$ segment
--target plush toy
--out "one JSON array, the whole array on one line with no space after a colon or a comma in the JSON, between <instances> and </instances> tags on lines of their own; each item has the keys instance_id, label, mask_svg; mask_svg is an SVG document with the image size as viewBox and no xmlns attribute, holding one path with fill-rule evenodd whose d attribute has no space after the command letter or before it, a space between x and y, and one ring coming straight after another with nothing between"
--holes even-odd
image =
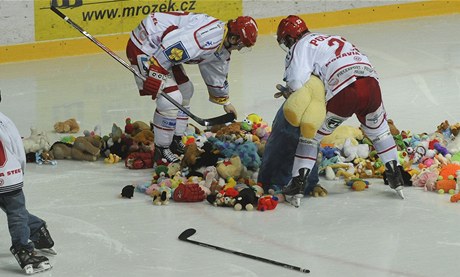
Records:
<instances>
[{"instance_id":1,"label":"plush toy","mask_svg":"<svg viewBox=\"0 0 460 277\"><path fill-rule=\"evenodd\" d=\"M292 93L287 99L283 107L283 111L286 119L291 125L300 128L302 136L306 138L313 138L319 128L323 122L326 114L325 97L325 90L323 82L318 77L311 75L309 80L305 84L305 85L298 90Z\"/></svg>"},{"instance_id":2,"label":"plush toy","mask_svg":"<svg viewBox=\"0 0 460 277\"><path fill-rule=\"evenodd\" d=\"M121 194L121 196L122 198L126 198L131 199L133 196L135 187L132 185L128 185L124 187L123 188Z\"/></svg>"},{"instance_id":3,"label":"plush toy","mask_svg":"<svg viewBox=\"0 0 460 277\"><path fill-rule=\"evenodd\" d=\"M388 119L387 122L389 126L390 132L393 136L399 135L400 133L399 129L395 126L394 121L392 119Z\"/></svg>"},{"instance_id":4,"label":"plush toy","mask_svg":"<svg viewBox=\"0 0 460 277\"><path fill-rule=\"evenodd\" d=\"M202 153L204 153L204 150L199 149L196 143L194 142L185 146L184 152L184 156L182 157L180 165L182 169L186 167L192 168L196 164L197 160Z\"/></svg>"},{"instance_id":5,"label":"plush toy","mask_svg":"<svg viewBox=\"0 0 460 277\"><path fill-rule=\"evenodd\" d=\"M68 144L60 142L57 142L53 144L49 152L53 157L55 159L69 159L89 161L96 161L100 156L100 151L102 144L101 140L97 137L89 137L81 136L76 138L73 144Z\"/></svg>"},{"instance_id":6,"label":"plush toy","mask_svg":"<svg viewBox=\"0 0 460 277\"><path fill-rule=\"evenodd\" d=\"M369 182L362 179L353 179L349 181L345 184L348 186L353 190L356 191L362 191L368 188L369 186Z\"/></svg>"},{"instance_id":7,"label":"plush toy","mask_svg":"<svg viewBox=\"0 0 460 277\"><path fill-rule=\"evenodd\" d=\"M258 201L257 210L262 211L273 210L275 209L277 205L279 200L278 197L270 195L268 195L261 197Z\"/></svg>"},{"instance_id":8,"label":"plush toy","mask_svg":"<svg viewBox=\"0 0 460 277\"><path fill-rule=\"evenodd\" d=\"M369 145L365 144L363 144L353 145L350 138L347 138L344 143L341 152L344 159L340 159L342 163L343 162L350 162L357 158L361 158L365 159L368 158L370 152Z\"/></svg>"},{"instance_id":9,"label":"plush toy","mask_svg":"<svg viewBox=\"0 0 460 277\"><path fill-rule=\"evenodd\" d=\"M54 124L54 130L58 133L77 133L80 131L80 127L78 123L75 118L71 118L62 122L58 122Z\"/></svg>"},{"instance_id":10,"label":"plush toy","mask_svg":"<svg viewBox=\"0 0 460 277\"><path fill-rule=\"evenodd\" d=\"M153 204L156 205L167 205L169 204L169 200L171 197L172 192L171 188L170 188L166 186L160 186L158 190L156 192L158 193L154 193L153 198Z\"/></svg>"},{"instance_id":11,"label":"plush toy","mask_svg":"<svg viewBox=\"0 0 460 277\"><path fill-rule=\"evenodd\" d=\"M460 201L460 193L459 193L452 195L450 198L450 202L454 203L458 203L456 202Z\"/></svg>"},{"instance_id":12,"label":"plush toy","mask_svg":"<svg viewBox=\"0 0 460 277\"><path fill-rule=\"evenodd\" d=\"M238 194L235 199L234 206L233 204L234 209L238 211L243 210L251 211L254 210L255 206L257 206L258 200L255 190L249 187L247 187L241 190L240 190Z\"/></svg>"},{"instance_id":13,"label":"plush toy","mask_svg":"<svg viewBox=\"0 0 460 277\"><path fill-rule=\"evenodd\" d=\"M130 169L141 169L152 168L154 163L154 156L153 152L133 152L128 155L125 160L125 167L126 167Z\"/></svg>"},{"instance_id":14,"label":"plush toy","mask_svg":"<svg viewBox=\"0 0 460 277\"><path fill-rule=\"evenodd\" d=\"M118 163L121 159L122 158L118 156L118 155L110 153L109 156L104 159L104 162L108 164L113 164Z\"/></svg>"},{"instance_id":15,"label":"plush toy","mask_svg":"<svg viewBox=\"0 0 460 277\"><path fill-rule=\"evenodd\" d=\"M243 168L240 157L236 155L228 159L218 163L216 167L217 171L220 176L226 180L227 179L231 177L231 178L238 179L241 175Z\"/></svg>"},{"instance_id":16,"label":"plush toy","mask_svg":"<svg viewBox=\"0 0 460 277\"><path fill-rule=\"evenodd\" d=\"M441 194L445 193L454 194L456 189L456 181L452 178L446 179L442 179L442 177L440 177L436 183L436 188L437 192Z\"/></svg>"},{"instance_id":17,"label":"plush toy","mask_svg":"<svg viewBox=\"0 0 460 277\"><path fill-rule=\"evenodd\" d=\"M336 147L340 147L344 145L346 139L351 139L352 146L353 145L358 145L359 143L358 141L363 139L364 137L363 132L359 128L351 126L345 125L341 125L335 129L332 134L326 136L322 139L321 144L331 145Z\"/></svg>"},{"instance_id":18,"label":"plush toy","mask_svg":"<svg viewBox=\"0 0 460 277\"><path fill-rule=\"evenodd\" d=\"M43 151L47 151L50 149L51 145L50 141L46 133L47 132L38 132L36 128L32 128L30 129L31 133L30 136L22 139L24 147L25 152L26 154L31 153L33 153Z\"/></svg>"},{"instance_id":19,"label":"plush toy","mask_svg":"<svg viewBox=\"0 0 460 277\"><path fill-rule=\"evenodd\" d=\"M312 190L309 194L310 196L315 197L323 197L327 196L328 193L327 190L318 184L314 186Z\"/></svg>"},{"instance_id":20,"label":"plush toy","mask_svg":"<svg viewBox=\"0 0 460 277\"><path fill-rule=\"evenodd\" d=\"M411 179L413 186L419 187L423 187L425 191L434 191L436 188L436 183L438 176L438 172L434 170L431 168L423 168L419 173L412 176Z\"/></svg>"}]
</instances>

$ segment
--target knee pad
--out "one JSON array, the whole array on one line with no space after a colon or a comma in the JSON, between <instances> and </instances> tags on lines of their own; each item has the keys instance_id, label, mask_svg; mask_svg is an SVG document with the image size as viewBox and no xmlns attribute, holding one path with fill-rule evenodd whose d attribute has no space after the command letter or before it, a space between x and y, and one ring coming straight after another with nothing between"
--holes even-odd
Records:
<instances>
[{"instance_id":1,"label":"knee pad","mask_svg":"<svg viewBox=\"0 0 460 277\"><path fill-rule=\"evenodd\" d=\"M178 112L178 108L175 106L168 100L160 95L159 94L156 100L156 104L158 112L163 115L176 118ZM179 90L178 90L168 93L168 97L169 96L179 103L182 103L182 95Z\"/></svg>"}]
</instances>

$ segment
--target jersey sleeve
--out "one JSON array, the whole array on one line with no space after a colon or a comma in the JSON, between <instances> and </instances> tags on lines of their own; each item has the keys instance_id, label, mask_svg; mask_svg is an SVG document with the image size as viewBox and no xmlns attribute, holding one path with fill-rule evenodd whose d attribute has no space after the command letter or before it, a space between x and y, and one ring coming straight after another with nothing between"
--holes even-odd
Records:
<instances>
[{"instance_id":1,"label":"jersey sleeve","mask_svg":"<svg viewBox=\"0 0 460 277\"><path fill-rule=\"evenodd\" d=\"M224 30L224 26L223 22L216 19L212 20L208 21L199 21L194 24L190 24L184 27L175 29L166 34L162 40L161 47L153 54L162 67L169 70L173 65L185 63L191 60L200 59L205 59L213 54L220 45L223 39ZM205 18L201 20L208 20Z\"/></svg>"},{"instance_id":2,"label":"jersey sleeve","mask_svg":"<svg viewBox=\"0 0 460 277\"><path fill-rule=\"evenodd\" d=\"M286 68L284 76L284 80L289 88L295 91L302 87L306 83L310 77L314 69L313 66L313 60L310 56L308 51L306 51L306 46L302 42L304 41L299 41L299 43L295 44L291 49L286 57Z\"/></svg>"},{"instance_id":3,"label":"jersey sleeve","mask_svg":"<svg viewBox=\"0 0 460 277\"><path fill-rule=\"evenodd\" d=\"M203 63L199 65L200 72L205 83L207 87L208 92L210 101L217 104L224 104L228 102L229 98L229 90L227 78L229 67L229 59L224 61L218 60L211 62Z\"/></svg>"}]
</instances>

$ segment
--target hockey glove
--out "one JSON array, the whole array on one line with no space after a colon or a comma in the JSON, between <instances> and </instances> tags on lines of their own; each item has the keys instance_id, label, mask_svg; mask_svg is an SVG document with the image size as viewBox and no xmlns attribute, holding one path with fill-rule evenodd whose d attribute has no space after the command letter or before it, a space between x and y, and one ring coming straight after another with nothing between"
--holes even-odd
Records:
<instances>
[{"instance_id":1,"label":"hockey glove","mask_svg":"<svg viewBox=\"0 0 460 277\"><path fill-rule=\"evenodd\" d=\"M174 191L173 199L177 202L198 202L202 201L206 198L206 194L205 193L198 184L188 184L186 185L181 183Z\"/></svg>"},{"instance_id":2,"label":"hockey glove","mask_svg":"<svg viewBox=\"0 0 460 277\"><path fill-rule=\"evenodd\" d=\"M169 72L160 66L161 65L152 64L149 68L148 76L144 82L143 87L143 95L151 95L152 99L156 99L156 97L158 93L166 79Z\"/></svg>"}]
</instances>

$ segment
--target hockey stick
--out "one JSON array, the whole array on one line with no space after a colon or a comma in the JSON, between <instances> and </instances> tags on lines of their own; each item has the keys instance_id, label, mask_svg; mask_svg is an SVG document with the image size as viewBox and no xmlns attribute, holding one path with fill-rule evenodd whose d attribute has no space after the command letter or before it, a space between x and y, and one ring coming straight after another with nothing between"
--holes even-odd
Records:
<instances>
[{"instance_id":1,"label":"hockey stick","mask_svg":"<svg viewBox=\"0 0 460 277\"><path fill-rule=\"evenodd\" d=\"M55 7L51 6L51 10L55 13L90 40L108 54L122 65L129 70L134 74L141 79L145 81L145 77L143 76L117 55L111 50L98 40L75 23ZM235 119L235 114L231 113L227 113L221 116L216 117L207 119L203 119L194 115L188 110L176 101L171 97L165 93L159 94L164 97L175 106L199 124L203 126L209 126L231 122Z\"/></svg>"},{"instance_id":2,"label":"hockey stick","mask_svg":"<svg viewBox=\"0 0 460 277\"><path fill-rule=\"evenodd\" d=\"M182 232L179 236L179 240L189 242L204 247L222 251L224 252L241 256L276 265L281 266L285 268L294 270L299 271L305 273L310 273L310 270L287 264L272 260L252 255L216 246L205 243L200 242L198 241L190 240L189 237L196 233L196 229L190 228Z\"/></svg>"}]
</instances>

